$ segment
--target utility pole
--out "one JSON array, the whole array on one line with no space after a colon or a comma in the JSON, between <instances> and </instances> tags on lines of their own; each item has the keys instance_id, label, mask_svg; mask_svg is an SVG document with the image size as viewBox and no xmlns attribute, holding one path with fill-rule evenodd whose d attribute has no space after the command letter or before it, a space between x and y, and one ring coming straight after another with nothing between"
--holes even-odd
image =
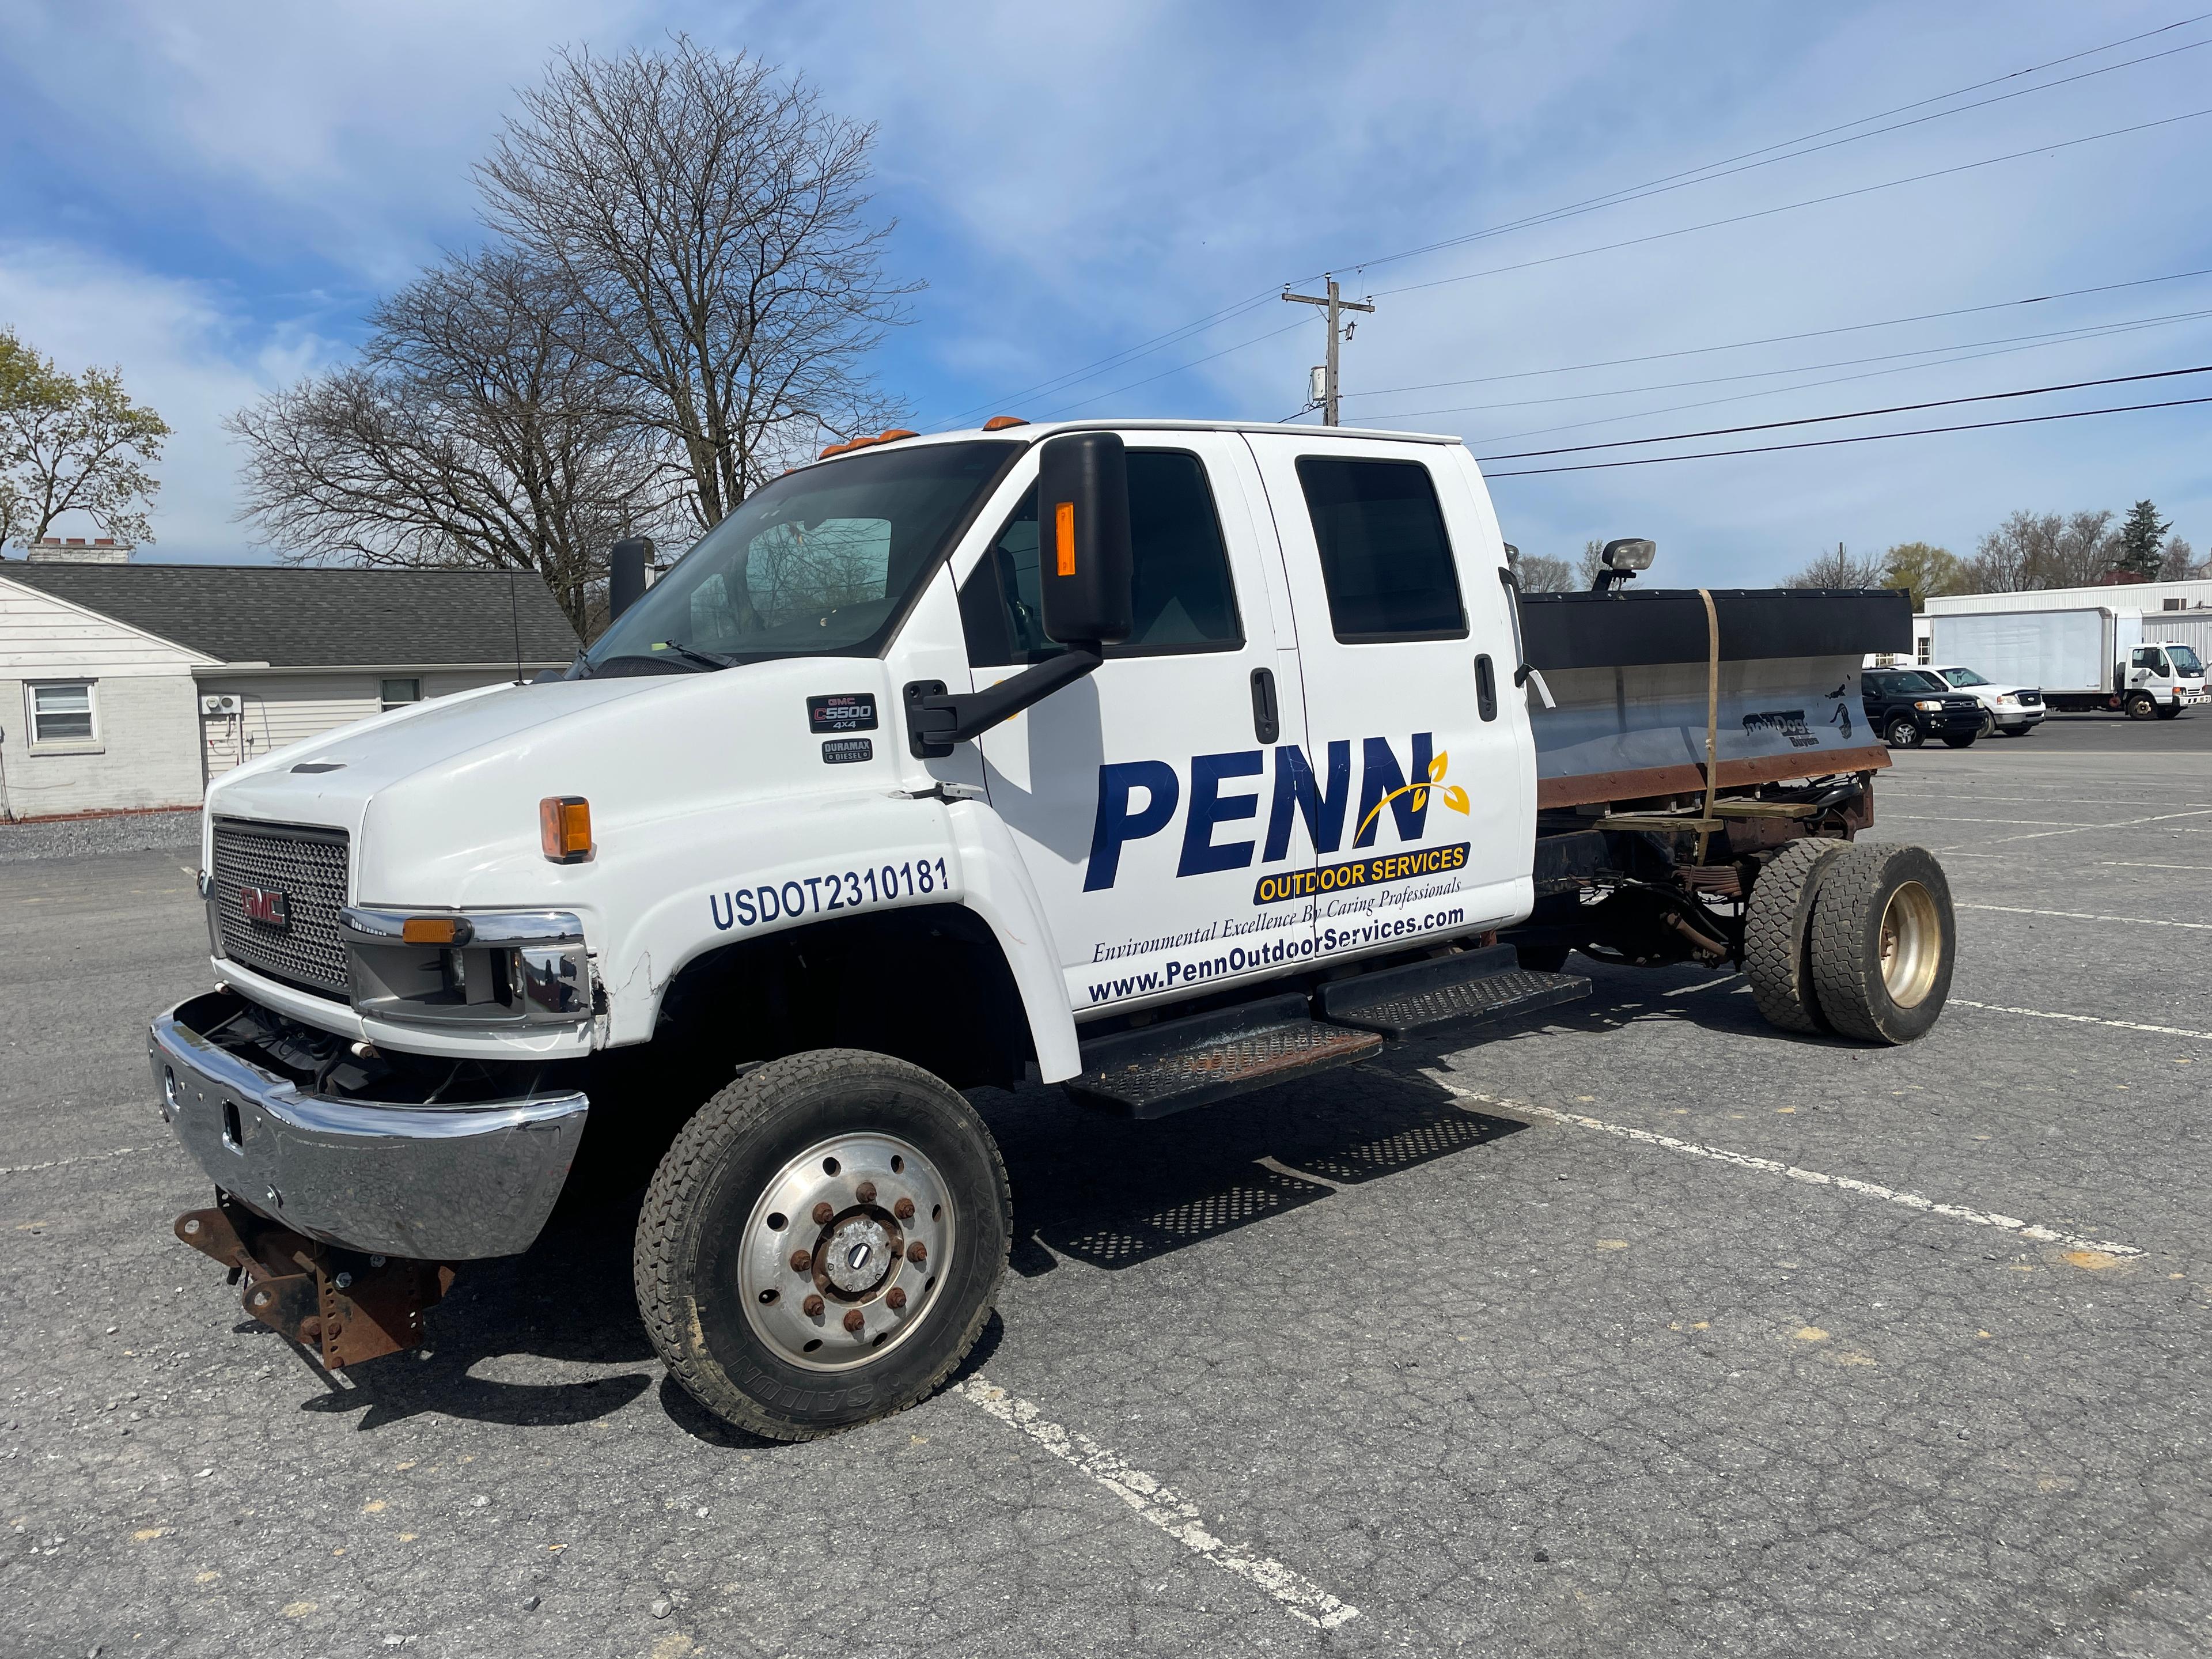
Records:
<instances>
[{"instance_id":1,"label":"utility pole","mask_svg":"<svg viewBox=\"0 0 2212 1659\"><path fill-rule=\"evenodd\" d=\"M1281 297L1285 301L1325 307L1328 334L1321 399L1324 425L1334 427L1340 424L1340 339L1349 336L1349 325L1340 328L1340 313L1346 311L1373 313L1376 308L1373 303L1342 301L1336 279L1328 277L1325 296L1307 296L1285 292Z\"/></svg>"}]
</instances>

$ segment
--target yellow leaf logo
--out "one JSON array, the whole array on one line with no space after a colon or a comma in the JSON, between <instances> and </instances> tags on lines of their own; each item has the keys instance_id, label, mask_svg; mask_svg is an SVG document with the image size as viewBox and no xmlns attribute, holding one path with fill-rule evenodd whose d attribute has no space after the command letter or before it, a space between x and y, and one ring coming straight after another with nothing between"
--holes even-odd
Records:
<instances>
[{"instance_id":1,"label":"yellow leaf logo","mask_svg":"<svg viewBox=\"0 0 2212 1659\"><path fill-rule=\"evenodd\" d=\"M1449 809L1471 817L1471 802L1462 787L1443 782L1449 764L1449 752L1439 752L1430 762L1425 781L1407 785L1383 796L1364 817L1354 834L1355 845L1377 817L1382 809L1399 796L1410 794L1412 807L1418 811L1425 806L1431 786L1437 786L1437 792Z\"/></svg>"}]
</instances>

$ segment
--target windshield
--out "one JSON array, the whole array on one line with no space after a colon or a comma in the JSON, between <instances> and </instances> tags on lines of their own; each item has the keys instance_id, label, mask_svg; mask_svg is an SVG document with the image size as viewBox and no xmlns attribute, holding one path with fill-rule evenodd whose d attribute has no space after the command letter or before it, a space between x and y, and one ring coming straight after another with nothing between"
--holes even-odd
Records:
<instances>
[{"instance_id":1,"label":"windshield","mask_svg":"<svg viewBox=\"0 0 2212 1659\"><path fill-rule=\"evenodd\" d=\"M2185 678L2196 678L2204 673L2203 665L2191 647L2185 645L2171 644L2166 647L2166 651L2178 675Z\"/></svg>"},{"instance_id":2,"label":"windshield","mask_svg":"<svg viewBox=\"0 0 2212 1659\"><path fill-rule=\"evenodd\" d=\"M1962 668L1940 670L1941 677L1954 687L1965 687L1990 684L1990 683L1972 670Z\"/></svg>"},{"instance_id":3,"label":"windshield","mask_svg":"<svg viewBox=\"0 0 2212 1659\"><path fill-rule=\"evenodd\" d=\"M1936 675L1925 670L1898 671L1888 689L1891 695L1948 691L1949 688Z\"/></svg>"},{"instance_id":4,"label":"windshield","mask_svg":"<svg viewBox=\"0 0 2212 1659\"><path fill-rule=\"evenodd\" d=\"M935 569L957 532L1022 446L991 440L893 449L794 471L755 492L694 546L586 653L582 673L682 672L783 657L878 654L914 593Z\"/></svg>"}]
</instances>

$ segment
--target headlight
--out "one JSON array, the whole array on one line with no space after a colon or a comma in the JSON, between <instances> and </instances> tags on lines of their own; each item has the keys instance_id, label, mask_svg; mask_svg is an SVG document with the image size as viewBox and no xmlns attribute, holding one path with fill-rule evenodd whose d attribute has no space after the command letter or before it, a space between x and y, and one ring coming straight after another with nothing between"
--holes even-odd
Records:
<instances>
[{"instance_id":1,"label":"headlight","mask_svg":"<svg viewBox=\"0 0 2212 1659\"><path fill-rule=\"evenodd\" d=\"M347 951L353 1007L367 1017L416 1023L486 1027L572 1023L591 1017L594 1000L591 969L581 921L574 914L551 911L421 912L348 908L341 912L339 930Z\"/></svg>"},{"instance_id":2,"label":"headlight","mask_svg":"<svg viewBox=\"0 0 2212 1659\"><path fill-rule=\"evenodd\" d=\"M2013 695L2006 694L1999 696L1996 700L1999 706L2017 708L2021 705L2018 697Z\"/></svg>"},{"instance_id":3,"label":"headlight","mask_svg":"<svg viewBox=\"0 0 2212 1659\"><path fill-rule=\"evenodd\" d=\"M1923 700L1914 702L1913 706L1917 710L1930 712L1941 712L1945 706L1942 702L1932 700Z\"/></svg>"}]
</instances>

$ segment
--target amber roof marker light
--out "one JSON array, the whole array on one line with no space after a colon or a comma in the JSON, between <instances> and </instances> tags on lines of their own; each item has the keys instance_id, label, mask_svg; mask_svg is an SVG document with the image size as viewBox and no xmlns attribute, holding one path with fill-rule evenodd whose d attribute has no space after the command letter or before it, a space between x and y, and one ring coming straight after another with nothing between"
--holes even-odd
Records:
<instances>
[{"instance_id":1,"label":"amber roof marker light","mask_svg":"<svg viewBox=\"0 0 2212 1659\"><path fill-rule=\"evenodd\" d=\"M593 852L589 804L584 797L544 797L539 804L542 851L548 860L560 864L574 864L589 860Z\"/></svg>"},{"instance_id":2,"label":"amber roof marker light","mask_svg":"<svg viewBox=\"0 0 2212 1659\"><path fill-rule=\"evenodd\" d=\"M991 418L983 424L981 429L986 432L994 432L1030 424L1026 419L1009 415L999 415Z\"/></svg>"}]
</instances>

